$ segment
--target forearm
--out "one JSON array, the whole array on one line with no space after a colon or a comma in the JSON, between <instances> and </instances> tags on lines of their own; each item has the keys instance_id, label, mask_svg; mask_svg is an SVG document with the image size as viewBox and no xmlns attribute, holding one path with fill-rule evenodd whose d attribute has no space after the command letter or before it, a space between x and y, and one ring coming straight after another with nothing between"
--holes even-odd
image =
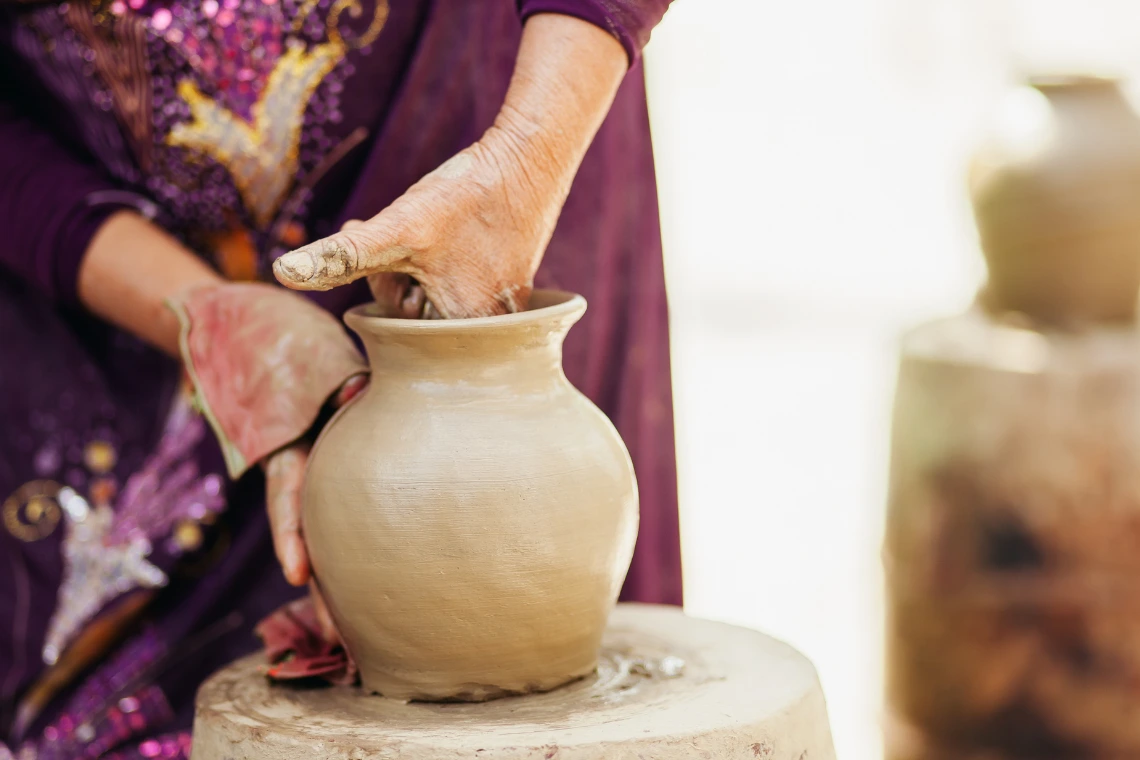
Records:
<instances>
[{"instance_id":1,"label":"forearm","mask_svg":"<svg viewBox=\"0 0 1140 760\"><path fill-rule=\"evenodd\" d=\"M209 266L162 229L135 212L123 211L109 217L93 237L81 262L78 274L78 294L81 302L93 313L173 356L177 356L180 327L177 317L166 305L166 299L194 285L218 282L222 279Z\"/></svg>"},{"instance_id":2,"label":"forearm","mask_svg":"<svg viewBox=\"0 0 1140 760\"><path fill-rule=\"evenodd\" d=\"M564 198L584 156L607 113L628 67L628 57L622 45L612 36L593 24L566 15L540 14L528 19L525 25L515 70L500 114L483 141L491 143L506 143L508 150L517 152L537 191L554 192Z\"/></svg>"}]
</instances>

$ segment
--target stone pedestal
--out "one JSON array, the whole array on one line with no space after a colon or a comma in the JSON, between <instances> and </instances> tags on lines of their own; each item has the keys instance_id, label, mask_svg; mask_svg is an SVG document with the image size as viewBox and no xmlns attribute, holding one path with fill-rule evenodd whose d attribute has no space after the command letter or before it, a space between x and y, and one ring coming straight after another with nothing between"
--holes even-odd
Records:
<instances>
[{"instance_id":1,"label":"stone pedestal","mask_svg":"<svg viewBox=\"0 0 1140 760\"><path fill-rule=\"evenodd\" d=\"M396 758L423 760L563 760L708 759L832 760L835 756L822 692L812 664L790 647L754 631L687 617L675 609L624 604L613 614L597 674L550 693L478 703L402 703L348 688L304 688L271 684L258 668L264 663L259 654L239 661L211 677L199 691L191 760L376 760Z\"/></svg>"},{"instance_id":2,"label":"stone pedestal","mask_svg":"<svg viewBox=\"0 0 1140 760\"><path fill-rule=\"evenodd\" d=\"M893 760L978 756L995 758L1140 757L1140 453L1140 330L1130 326L1098 326L1070 332L1027 329L975 311L920 327L904 339L894 410L889 504L884 543L887 612L886 637L887 757Z\"/></svg>"}]
</instances>

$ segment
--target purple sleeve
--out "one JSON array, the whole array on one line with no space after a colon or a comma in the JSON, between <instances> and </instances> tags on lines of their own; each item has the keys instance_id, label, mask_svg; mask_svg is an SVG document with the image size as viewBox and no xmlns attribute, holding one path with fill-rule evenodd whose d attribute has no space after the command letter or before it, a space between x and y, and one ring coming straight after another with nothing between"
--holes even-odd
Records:
<instances>
[{"instance_id":1,"label":"purple sleeve","mask_svg":"<svg viewBox=\"0 0 1140 760\"><path fill-rule=\"evenodd\" d=\"M576 17L594 24L607 31L620 41L627 51L631 66L637 61L642 50L649 40L651 31L661 19L670 4L670 0L518 0L521 17L525 21L529 16L541 13L556 13Z\"/></svg>"},{"instance_id":2,"label":"purple sleeve","mask_svg":"<svg viewBox=\"0 0 1140 760\"><path fill-rule=\"evenodd\" d=\"M114 212L132 205L116 198L117 188L92 166L76 158L34 122L24 117L10 101L0 100L0 231L0 267L57 302L77 303L77 276L80 263L90 241L101 224Z\"/></svg>"}]
</instances>

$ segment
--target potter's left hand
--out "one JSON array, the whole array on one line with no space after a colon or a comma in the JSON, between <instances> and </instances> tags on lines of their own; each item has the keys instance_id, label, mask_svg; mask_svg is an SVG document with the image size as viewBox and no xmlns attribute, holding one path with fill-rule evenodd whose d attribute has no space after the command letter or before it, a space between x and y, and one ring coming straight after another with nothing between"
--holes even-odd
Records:
<instances>
[{"instance_id":1,"label":"potter's left hand","mask_svg":"<svg viewBox=\"0 0 1140 760\"><path fill-rule=\"evenodd\" d=\"M349 224L338 233L280 257L273 266L277 279L291 289L325 290L367 277L381 308L390 315L413 318L436 315L449 318L491 315L525 309L536 271L583 156L604 117L629 63L621 43L593 24L566 15L544 14L531 17L526 24L514 74L502 111L480 140L430 173L374 218Z\"/></svg>"},{"instance_id":2,"label":"potter's left hand","mask_svg":"<svg viewBox=\"0 0 1140 760\"><path fill-rule=\"evenodd\" d=\"M310 580L309 562L302 537L300 498L309 440L326 407L342 405L365 386L367 368L352 341L335 317L299 295L269 284L218 282L198 284L167 299L178 320L180 353L196 401L220 443L229 475L236 479L259 463L265 468L267 504L275 550L287 579L297 586Z\"/></svg>"},{"instance_id":3,"label":"potter's left hand","mask_svg":"<svg viewBox=\"0 0 1140 760\"><path fill-rule=\"evenodd\" d=\"M301 493L309 451L309 444L301 440L268 456L263 465L266 478L266 502L275 552L286 578L292 585L301 586L311 582L311 570L303 537L301 514ZM344 405L367 386L367 378L361 374L347 381L330 403L335 409ZM318 592L314 595L322 625L329 621Z\"/></svg>"},{"instance_id":4,"label":"potter's left hand","mask_svg":"<svg viewBox=\"0 0 1140 760\"><path fill-rule=\"evenodd\" d=\"M268 458L264 466L266 478L266 502L275 552L287 581L294 586L309 585L314 611L322 634L327 641L335 641L339 638L334 624L312 575L302 530L301 490L309 451L308 444L298 443L281 450ZM346 386L347 394L342 392L343 400L363 386L363 382L354 382L352 388Z\"/></svg>"}]
</instances>

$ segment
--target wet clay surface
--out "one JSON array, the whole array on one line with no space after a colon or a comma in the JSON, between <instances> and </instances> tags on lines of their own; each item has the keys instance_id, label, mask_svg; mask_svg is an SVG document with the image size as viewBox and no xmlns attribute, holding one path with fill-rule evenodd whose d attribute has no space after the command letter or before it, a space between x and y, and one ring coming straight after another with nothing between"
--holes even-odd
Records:
<instances>
[{"instance_id":1,"label":"wet clay surface","mask_svg":"<svg viewBox=\"0 0 1140 760\"><path fill-rule=\"evenodd\" d=\"M260 656L243 659L210 679L199 693L192 760L220 760L231 757L297 760L395 758L575 758L579 760L641 758L751 758L831 760L834 756L823 698L812 665L788 646L752 631L690 618L671 608L623 605L616 611L606 637L597 673L551 692L480 703L402 703L346 687L304 689L270 684L259 672Z\"/></svg>"},{"instance_id":2,"label":"wet clay surface","mask_svg":"<svg viewBox=\"0 0 1140 760\"><path fill-rule=\"evenodd\" d=\"M303 530L318 583L367 689L397 699L476 701L553 689L594 671L602 635L632 558L638 523L638 490L629 454L611 422L565 379L561 363L562 339L585 311L585 300L572 294L536 291L529 312L489 318L433 321L381 319L362 306L345 317L365 343L372 370L369 388L330 421L312 451L303 492Z\"/></svg>"}]
</instances>

